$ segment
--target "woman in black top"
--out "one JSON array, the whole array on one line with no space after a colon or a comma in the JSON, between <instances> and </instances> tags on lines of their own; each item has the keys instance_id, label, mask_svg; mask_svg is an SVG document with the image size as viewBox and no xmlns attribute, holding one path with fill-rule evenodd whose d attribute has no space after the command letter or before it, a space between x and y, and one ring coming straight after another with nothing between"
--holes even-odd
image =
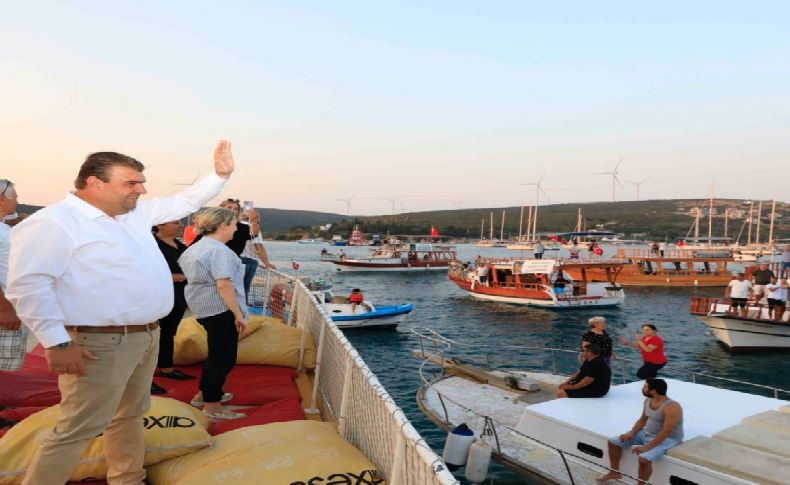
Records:
<instances>
[{"instance_id":1,"label":"woman in black top","mask_svg":"<svg viewBox=\"0 0 790 485\"><path fill-rule=\"evenodd\" d=\"M181 233L182 225L180 221L171 221L154 227L155 240L167 263L172 275L174 292L174 305L170 313L160 320L160 342L158 360L158 369L157 376L181 380L190 380L196 377L182 372L173 368L174 339L178 327L187 307L184 292L187 281L178 263L179 258L187 248L183 243L175 238Z\"/></svg>"},{"instance_id":2,"label":"woman in black top","mask_svg":"<svg viewBox=\"0 0 790 485\"><path fill-rule=\"evenodd\" d=\"M597 316L591 318L588 320L589 330L582 337L583 346L588 343L597 345L601 350L601 358L602 356L608 365L612 361L610 360L617 357L613 352L613 343L611 337L605 332L606 324L605 317Z\"/></svg>"}]
</instances>

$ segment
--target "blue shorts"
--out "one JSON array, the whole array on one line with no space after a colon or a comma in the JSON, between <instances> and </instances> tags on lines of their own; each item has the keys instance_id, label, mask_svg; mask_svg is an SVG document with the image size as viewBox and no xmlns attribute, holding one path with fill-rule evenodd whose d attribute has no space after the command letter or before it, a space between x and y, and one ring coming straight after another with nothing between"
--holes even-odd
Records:
<instances>
[{"instance_id":1,"label":"blue shorts","mask_svg":"<svg viewBox=\"0 0 790 485\"><path fill-rule=\"evenodd\" d=\"M680 444L681 443L672 438L666 438L664 441L648 451L638 455L639 457L647 460L653 462L662 456L671 448ZM654 437L647 435L645 435L640 429L631 440L623 441L618 438L620 437L613 437L609 439L611 443L621 448L631 447L632 445L641 446L650 442Z\"/></svg>"}]
</instances>

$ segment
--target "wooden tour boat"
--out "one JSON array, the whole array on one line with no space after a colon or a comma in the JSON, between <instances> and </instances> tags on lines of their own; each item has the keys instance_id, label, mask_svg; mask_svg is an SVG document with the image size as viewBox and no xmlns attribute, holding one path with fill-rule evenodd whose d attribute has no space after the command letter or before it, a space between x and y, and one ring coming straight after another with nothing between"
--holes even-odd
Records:
<instances>
[{"instance_id":1,"label":"wooden tour boat","mask_svg":"<svg viewBox=\"0 0 790 485\"><path fill-rule=\"evenodd\" d=\"M625 286L726 286L734 275L727 269L728 263L734 262L731 254L705 250L671 249L664 250L662 254L648 249L618 248L616 258L623 261L624 266L618 277L618 284ZM592 281L607 281L606 272L592 268L587 271L587 277ZM580 272L576 269L569 269L571 277L580 277Z\"/></svg>"},{"instance_id":2,"label":"wooden tour boat","mask_svg":"<svg viewBox=\"0 0 790 485\"><path fill-rule=\"evenodd\" d=\"M484 259L478 262L477 269L465 269L457 264L450 268L448 274L451 281L475 298L523 305L556 308L568 308L618 306L624 301L624 290L615 282L623 264L621 261L597 259ZM604 280L593 282L588 276L590 270L606 276ZM480 277L480 268L485 268L486 277ZM578 276L570 276L571 270L576 272Z\"/></svg>"},{"instance_id":3,"label":"wooden tour boat","mask_svg":"<svg viewBox=\"0 0 790 485\"><path fill-rule=\"evenodd\" d=\"M401 272L408 271L430 271L445 270L458 259L455 247L451 245L426 242L409 242L402 239L381 246L374 250L370 256L359 258L338 258L330 260L339 272L370 272L393 271ZM424 238L429 241L433 239L442 238L435 236L399 236L399 238Z\"/></svg>"}]
</instances>

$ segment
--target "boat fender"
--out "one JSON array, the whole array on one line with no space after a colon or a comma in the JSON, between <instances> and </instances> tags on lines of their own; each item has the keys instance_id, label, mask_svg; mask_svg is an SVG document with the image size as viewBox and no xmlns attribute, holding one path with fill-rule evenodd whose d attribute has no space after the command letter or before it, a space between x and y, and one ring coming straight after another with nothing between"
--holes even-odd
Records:
<instances>
[{"instance_id":1,"label":"boat fender","mask_svg":"<svg viewBox=\"0 0 790 485\"><path fill-rule=\"evenodd\" d=\"M448 434L445 444L442 456L450 471L455 471L466 464L470 448L474 439L474 432L464 422L458 426L452 429Z\"/></svg>"},{"instance_id":2,"label":"boat fender","mask_svg":"<svg viewBox=\"0 0 790 485\"><path fill-rule=\"evenodd\" d=\"M472 484L482 483L486 480L491 458L492 448L489 444L481 440L475 440L470 448L465 470L465 476Z\"/></svg>"}]
</instances>

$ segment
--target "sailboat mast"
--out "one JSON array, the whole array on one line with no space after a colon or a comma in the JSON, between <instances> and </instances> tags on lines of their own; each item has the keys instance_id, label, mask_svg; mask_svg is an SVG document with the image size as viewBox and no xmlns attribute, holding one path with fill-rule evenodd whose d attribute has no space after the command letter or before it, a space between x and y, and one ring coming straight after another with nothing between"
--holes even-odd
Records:
<instances>
[{"instance_id":1,"label":"sailboat mast","mask_svg":"<svg viewBox=\"0 0 790 485\"><path fill-rule=\"evenodd\" d=\"M728 237L728 218L730 210L731 209L727 208L725 209L724 218L724 235L725 241Z\"/></svg>"},{"instance_id":2,"label":"sailboat mast","mask_svg":"<svg viewBox=\"0 0 790 485\"><path fill-rule=\"evenodd\" d=\"M533 218L533 207L529 205L528 212L527 231L526 236L526 240L529 241L531 240L532 216Z\"/></svg>"},{"instance_id":3,"label":"sailboat mast","mask_svg":"<svg viewBox=\"0 0 790 485\"><path fill-rule=\"evenodd\" d=\"M518 242L521 242L522 240L523 217L524 215L524 205L521 206L520 214L519 231L518 238Z\"/></svg>"},{"instance_id":4,"label":"sailboat mast","mask_svg":"<svg viewBox=\"0 0 790 485\"><path fill-rule=\"evenodd\" d=\"M713 209L714 187L711 183L711 194L709 206L708 229L708 246L712 246L712 229Z\"/></svg>"},{"instance_id":5,"label":"sailboat mast","mask_svg":"<svg viewBox=\"0 0 790 485\"><path fill-rule=\"evenodd\" d=\"M751 200L749 214L748 229L747 246L751 245L752 232L753 212L753 205L755 204Z\"/></svg>"},{"instance_id":6,"label":"sailboat mast","mask_svg":"<svg viewBox=\"0 0 790 485\"><path fill-rule=\"evenodd\" d=\"M761 216L762 203L763 202L759 200L758 205L757 222L755 243L759 245L760 239Z\"/></svg>"},{"instance_id":7,"label":"sailboat mast","mask_svg":"<svg viewBox=\"0 0 790 485\"><path fill-rule=\"evenodd\" d=\"M697 207L696 210L695 217L694 232L695 244L699 244L699 223L701 211L699 207Z\"/></svg>"},{"instance_id":8,"label":"sailboat mast","mask_svg":"<svg viewBox=\"0 0 790 485\"><path fill-rule=\"evenodd\" d=\"M505 215L506 211L504 209L502 212L502 219L500 231L500 241L503 241L504 239L504 231Z\"/></svg>"},{"instance_id":9,"label":"sailboat mast","mask_svg":"<svg viewBox=\"0 0 790 485\"><path fill-rule=\"evenodd\" d=\"M769 238L768 242L770 246L773 246L774 223L775 215L776 202L775 197L772 201L771 219L770 222Z\"/></svg>"},{"instance_id":10,"label":"sailboat mast","mask_svg":"<svg viewBox=\"0 0 790 485\"><path fill-rule=\"evenodd\" d=\"M534 240L538 241L537 234L537 223L538 205L536 205L535 208L533 216L533 231L532 235Z\"/></svg>"},{"instance_id":11,"label":"sailboat mast","mask_svg":"<svg viewBox=\"0 0 790 485\"><path fill-rule=\"evenodd\" d=\"M494 225L493 212L492 210L490 213L490 241L494 242L493 241L494 229L493 223Z\"/></svg>"},{"instance_id":12,"label":"sailboat mast","mask_svg":"<svg viewBox=\"0 0 790 485\"><path fill-rule=\"evenodd\" d=\"M480 241L483 241L484 235L484 227L485 219L483 218L481 218L481 232Z\"/></svg>"},{"instance_id":13,"label":"sailboat mast","mask_svg":"<svg viewBox=\"0 0 790 485\"><path fill-rule=\"evenodd\" d=\"M582 229L582 217L581 208L578 208L577 215L577 222L576 231L581 233Z\"/></svg>"}]
</instances>

